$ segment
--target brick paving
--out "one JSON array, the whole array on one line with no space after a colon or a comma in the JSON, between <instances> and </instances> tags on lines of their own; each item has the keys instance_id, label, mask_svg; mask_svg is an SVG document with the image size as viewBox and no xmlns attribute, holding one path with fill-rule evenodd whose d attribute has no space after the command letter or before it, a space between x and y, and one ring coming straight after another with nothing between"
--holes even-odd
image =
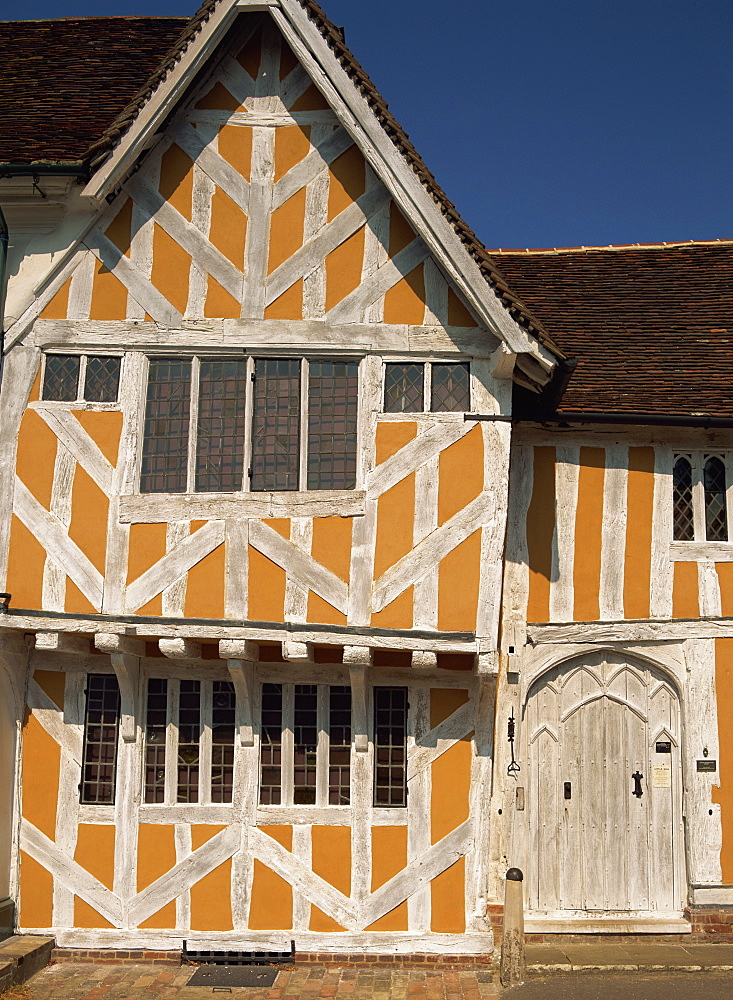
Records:
<instances>
[{"instance_id":1,"label":"brick paving","mask_svg":"<svg viewBox=\"0 0 733 1000\"><path fill-rule=\"evenodd\" d=\"M214 996L236 1000L371 1000L493 1000L501 993L491 971L428 970L407 968L393 969L316 968L310 967L280 971L273 988L233 988L230 992L214 994L211 987L190 987L185 985L195 970L189 966L177 968L148 965L107 965L59 963L48 966L17 992L4 993L3 1000L125 1000L142 997L146 1000L211 1000Z\"/></svg>"}]
</instances>

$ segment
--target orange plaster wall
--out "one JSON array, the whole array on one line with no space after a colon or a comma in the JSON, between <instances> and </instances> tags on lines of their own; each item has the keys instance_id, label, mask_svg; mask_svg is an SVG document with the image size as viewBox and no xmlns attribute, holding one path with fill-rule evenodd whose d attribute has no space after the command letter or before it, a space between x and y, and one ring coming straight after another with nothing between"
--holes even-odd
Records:
<instances>
[{"instance_id":1,"label":"orange plaster wall","mask_svg":"<svg viewBox=\"0 0 733 1000\"><path fill-rule=\"evenodd\" d=\"M379 612L371 614L371 623L373 627L398 629L405 628L412 628L414 612L414 587L412 585Z\"/></svg>"},{"instance_id":2,"label":"orange plaster wall","mask_svg":"<svg viewBox=\"0 0 733 1000\"><path fill-rule=\"evenodd\" d=\"M111 825L100 825L79 824L78 829L77 842L73 859L109 889L113 888L114 868L115 826ZM113 925L81 898L74 897L74 923L77 928L107 928Z\"/></svg>"},{"instance_id":3,"label":"orange plaster wall","mask_svg":"<svg viewBox=\"0 0 733 1000\"><path fill-rule=\"evenodd\" d=\"M387 291L384 298L384 323L405 324L419 325L423 324L425 317L425 288L423 263L421 263Z\"/></svg>"},{"instance_id":4,"label":"orange plaster wall","mask_svg":"<svg viewBox=\"0 0 733 1000\"><path fill-rule=\"evenodd\" d=\"M349 827L331 826L312 826L312 870L346 896L350 897L351 877L351 831ZM328 932L344 930L341 926L315 906L311 907L310 929L314 931Z\"/></svg>"},{"instance_id":5,"label":"orange plaster wall","mask_svg":"<svg viewBox=\"0 0 733 1000\"><path fill-rule=\"evenodd\" d=\"M448 869L431 881L431 931L438 933L465 933L465 859L461 858Z\"/></svg>"},{"instance_id":6,"label":"orange plaster wall","mask_svg":"<svg viewBox=\"0 0 733 1000\"><path fill-rule=\"evenodd\" d=\"M249 620L264 621L284 621L284 609L286 578L285 571L257 550L250 546L249 552L248 599L249 610L248 614Z\"/></svg>"},{"instance_id":7,"label":"orange plaster wall","mask_svg":"<svg viewBox=\"0 0 733 1000\"><path fill-rule=\"evenodd\" d=\"M624 579L624 613L626 618L637 619L648 618L650 613L650 590L654 477L654 447L631 447L629 451L627 518Z\"/></svg>"},{"instance_id":8,"label":"orange plaster wall","mask_svg":"<svg viewBox=\"0 0 733 1000\"><path fill-rule=\"evenodd\" d=\"M253 79L258 78L261 56L261 36L258 31L243 47L237 55L237 60Z\"/></svg>"},{"instance_id":9,"label":"orange plaster wall","mask_svg":"<svg viewBox=\"0 0 733 1000\"><path fill-rule=\"evenodd\" d=\"M469 700L469 693L467 689L433 688L430 691L430 727L433 729L455 712L459 708Z\"/></svg>"},{"instance_id":10,"label":"orange plaster wall","mask_svg":"<svg viewBox=\"0 0 733 1000\"><path fill-rule=\"evenodd\" d=\"M376 465L381 464L402 448L417 435L417 423L413 421L390 422L384 421L378 423L376 434L376 455L375 459Z\"/></svg>"},{"instance_id":11,"label":"orange plaster wall","mask_svg":"<svg viewBox=\"0 0 733 1000\"><path fill-rule=\"evenodd\" d=\"M16 515L12 515L6 588L12 595L13 606L17 608L38 609L42 608L42 594L43 576L46 557L45 549L25 526Z\"/></svg>"},{"instance_id":12,"label":"orange plaster wall","mask_svg":"<svg viewBox=\"0 0 733 1000\"><path fill-rule=\"evenodd\" d=\"M439 458L438 517L438 524L442 525L476 498L483 489L484 469L484 453L483 436L480 426L476 425L468 434L441 452Z\"/></svg>"},{"instance_id":13,"label":"orange plaster wall","mask_svg":"<svg viewBox=\"0 0 733 1000\"><path fill-rule=\"evenodd\" d=\"M270 229L270 238L268 262L268 274L270 274L297 252L303 246L305 214L306 189L302 188L271 214Z\"/></svg>"},{"instance_id":14,"label":"orange plaster wall","mask_svg":"<svg viewBox=\"0 0 733 1000\"><path fill-rule=\"evenodd\" d=\"M56 815L59 784L60 760L60 746L46 732L36 718L28 712L23 727L22 750L22 813L24 818L35 826L51 840L55 840Z\"/></svg>"},{"instance_id":15,"label":"orange plaster wall","mask_svg":"<svg viewBox=\"0 0 733 1000\"><path fill-rule=\"evenodd\" d=\"M236 111L241 110L242 106L226 87L219 80L205 96L198 101L195 107L201 110L223 110Z\"/></svg>"},{"instance_id":16,"label":"orange plaster wall","mask_svg":"<svg viewBox=\"0 0 733 1000\"><path fill-rule=\"evenodd\" d=\"M17 475L39 503L48 510L50 505L57 448L57 438L40 416L33 410L26 410L22 418L17 447L16 470Z\"/></svg>"},{"instance_id":17,"label":"orange plaster wall","mask_svg":"<svg viewBox=\"0 0 733 1000\"><path fill-rule=\"evenodd\" d=\"M216 186L211 204L211 220L209 232L209 242L217 249L241 271L244 271L244 258L247 224L247 217L237 204L220 188Z\"/></svg>"},{"instance_id":18,"label":"orange plaster wall","mask_svg":"<svg viewBox=\"0 0 733 1000\"><path fill-rule=\"evenodd\" d=\"M187 220L191 222L192 210L193 180L193 162L187 154L178 146L173 144L164 154L161 160L159 189L160 195Z\"/></svg>"},{"instance_id":19,"label":"orange plaster wall","mask_svg":"<svg viewBox=\"0 0 733 1000\"><path fill-rule=\"evenodd\" d=\"M249 924L249 928L255 930L267 930L288 929L292 928L292 889L289 883L255 858L254 865L254 874L251 894ZM270 836L288 850L292 852L292 826L261 826L261 831Z\"/></svg>"},{"instance_id":20,"label":"orange plaster wall","mask_svg":"<svg viewBox=\"0 0 733 1000\"><path fill-rule=\"evenodd\" d=\"M432 783L431 806L431 843L436 843L466 820L469 815L469 800L472 752L471 735L457 741L433 762L431 769Z\"/></svg>"},{"instance_id":21,"label":"orange plaster wall","mask_svg":"<svg viewBox=\"0 0 733 1000\"><path fill-rule=\"evenodd\" d=\"M216 281L212 276L207 275L207 289L204 307L204 315L208 318L238 318L241 310L239 302Z\"/></svg>"},{"instance_id":22,"label":"orange plaster wall","mask_svg":"<svg viewBox=\"0 0 733 1000\"><path fill-rule=\"evenodd\" d=\"M109 508L109 502L106 496L81 465L77 464L72 491L72 515L69 530L69 536L103 575L105 570L107 527Z\"/></svg>"},{"instance_id":23,"label":"orange plaster wall","mask_svg":"<svg viewBox=\"0 0 733 1000\"><path fill-rule=\"evenodd\" d=\"M326 285L326 311L330 310L360 285L361 281L364 251L364 243L365 227L362 227L353 234L325 257Z\"/></svg>"},{"instance_id":24,"label":"orange plaster wall","mask_svg":"<svg viewBox=\"0 0 733 1000\"><path fill-rule=\"evenodd\" d=\"M299 279L270 304L265 307L264 319L291 319L298 320L302 319L303 285L303 279Z\"/></svg>"},{"instance_id":25,"label":"orange plaster wall","mask_svg":"<svg viewBox=\"0 0 733 1000\"><path fill-rule=\"evenodd\" d=\"M310 141L310 126L296 126L279 127L275 130L274 173L275 183L304 158L312 149Z\"/></svg>"},{"instance_id":26,"label":"orange plaster wall","mask_svg":"<svg viewBox=\"0 0 733 1000\"><path fill-rule=\"evenodd\" d=\"M106 229L105 234L121 253L129 257L130 253L132 232L132 213L133 201L128 197Z\"/></svg>"},{"instance_id":27,"label":"orange plaster wall","mask_svg":"<svg viewBox=\"0 0 733 1000\"><path fill-rule=\"evenodd\" d=\"M458 545L440 561L438 589L438 629L447 631L475 630L478 604L481 544L481 528Z\"/></svg>"},{"instance_id":28,"label":"orange plaster wall","mask_svg":"<svg viewBox=\"0 0 733 1000\"><path fill-rule=\"evenodd\" d=\"M311 552L314 559L323 565L345 582L349 582L353 519L345 517L324 517L313 519L313 530Z\"/></svg>"},{"instance_id":29,"label":"orange plaster wall","mask_svg":"<svg viewBox=\"0 0 733 1000\"><path fill-rule=\"evenodd\" d=\"M314 623L341 625L347 625L347 616L326 601L313 591L309 591L307 609L307 621Z\"/></svg>"},{"instance_id":30,"label":"orange plaster wall","mask_svg":"<svg viewBox=\"0 0 733 1000\"><path fill-rule=\"evenodd\" d=\"M56 293L40 313L40 318L45 319L63 319L67 318L68 310L68 303L71 281L70 277Z\"/></svg>"},{"instance_id":31,"label":"orange plaster wall","mask_svg":"<svg viewBox=\"0 0 733 1000\"><path fill-rule=\"evenodd\" d=\"M224 931L233 929L231 906L231 859L228 859L193 885L190 890L191 912L191 930L211 930ZM191 825L192 847L194 851L202 846L218 833L224 830L227 826L201 825Z\"/></svg>"},{"instance_id":32,"label":"orange plaster wall","mask_svg":"<svg viewBox=\"0 0 733 1000\"><path fill-rule=\"evenodd\" d=\"M552 565L552 542L555 519L555 447L534 447L534 466L532 495L527 517L527 539L529 571L529 587L527 617L528 622L541 622L549 620L549 600Z\"/></svg>"},{"instance_id":33,"label":"orange plaster wall","mask_svg":"<svg viewBox=\"0 0 733 1000\"><path fill-rule=\"evenodd\" d=\"M696 562L675 562L673 573L673 618L695 618L699 616L699 602L698 567Z\"/></svg>"},{"instance_id":34,"label":"orange plaster wall","mask_svg":"<svg viewBox=\"0 0 733 1000\"><path fill-rule=\"evenodd\" d=\"M113 467L117 465L119 449L119 444L123 426L123 414L118 411L72 411L74 416L92 439Z\"/></svg>"},{"instance_id":35,"label":"orange plaster wall","mask_svg":"<svg viewBox=\"0 0 733 1000\"><path fill-rule=\"evenodd\" d=\"M125 319L127 312L128 290L116 276L101 262L96 265L93 281L89 320L109 321Z\"/></svg>"},{"instance_id":36,"label":"orange plaster wall","mask_svg":"<svg viewBox=\"0 0 733 1000\"><path fill-rule=\"evenodd\" d=\"M185 616L192 617L219 619L224 618L225 556L225 546L224 542L188 571L185 607Z\"/></svg>"},{"instance_id":37,"label":"orange plaster wall","mask_svg":"<svg viewBox=\"0 0 733 1000\"><path fill-rule=\"evenodd\" d=\"M20 856L20 925L24 928L50 928L53 923L53 875L22 850Z\"/></svg>"},{"instance_id":38,"label":"orange plaster wall","mask_svg":"<svg viewBox=\"0 0 733 1000\"><path fill-rule=\"evenodd\" d=\"M352 145L331 164L329 169L330 179L327 219L330 222L352 203L358 199L365 191L365 162L362 154L356 145Z\"/></svg>"},{"instance_id":39,"label":"orange plaster wall","mask_svg":"<svg viewBox=\"0 0 733 1000\"><path fill-rule=\"evenodd\" d=\"M137 877L136 887L138 894L176 865L175 825L141 824L138 829ZM174 928L176 924L176 904L174 899L138 926L142 928Z\"/></svg>"},{"instance_id":40,"label":"orange plaster wall","mask_svg":"<svg viewBox=\"0 0 733 1000\"><path fill-rule=\"evenodd\" d=\"M315 85L311 85L291 106L290 111L325 110L329 109L328 103Z\"/></svg>"},{"instance_id":41,"label":"orange plaster wall","mask_svg":"<svg viewBox=\"0 0 733 1000\"><path fill-rule=\"evenodd\" d=\"M166 525L158 523L150 524L132 524L130 530L127 584L131 583L138 578L166 554ZM158 595L138 610L137 614L150 615L162 615L162 596Z\"/></svg>"},{"instance_id":42,"label":"orange plaster wall","mask_svg":"<svg viewBox=\"0 0 733 1000\"><path fill-rule=\"evenodd\" d=\"M597 620L600 616L600 604L601 542L605 469L605 448L580 447L580 458L577 507L575 527L574 593L575 597L574 616L577 621Z\"/></svg>"},{"instance_id":43,"label":"orange plaster wall","mask_svg":"<svg viewBox=\"0 0 733 1000\"><path fill-rule=\"evenodd\" d=\"M474 327L478 325L475 319L460 299L453 289L449 287L448 292L448 325L462 327Z\"/></svg>"},{"instance_id":44,"label":"orange plaster wall","mask_svg":"<svg viewBox=\"0 0 733 1000\"><path fill-rule=\"evenodd\" d=\"M33 674L33 679L56 705L59 709L63 711L64 705L65 681L65 674L62 670L57 671L35 670Z\"/></svg>"},{"instance_id":45,"label":"orange plaster wall","mask_svg":"<svg viewBox=\"0 0 733 1000\"><path fill-rule=\"evenodd\" d=\"M374 568L374 576L376 580L401 558L412 550L413 544L415 497L415 476L413 472L384 493L378 500L376 541Z\"/></svg>"},{"instance_id":46,"label":"orange plaster wall","mask_svg":"<svg viewBox=\"0 0 733 1000\"><path fill-rule=\"evenodd\" d=\"M92 614L96 613L100 610L92 604L70 578L66 577L66 591L64 607L64 611L79 614Z\"/></svg>"},{"instance_id":47,"label":"orange plaster wall","mask_svg":"<svg viewBox=\"0 0 733 1000\"><path fill-rule=\"evenodd\" d=\"M250 180L251 166L252 129L233 125L225 125L219 130L218 139L218 153L246 179Z\"/></svg>"},{"instance_id":48,"label":"orange plaster wall","mask_svg":"<svg viewBox=\"0 0 733 1000\"><path fill-rule=\"evenodd\" d=\"M188 297L191 256L155 222L153 237L153 262L151 278L152 283L156 288L181 314L185 313Z\"/></svg>"},{"instance_id":49,"label":"orange plaster wall","mask_svg":"<svg viewBox=\"0 0 733 1000\"><path fill-rule=\"evenodd\" d=\"M401 871L407 864L407 826L386 826L384 827L372 827L372 874L371 891L373 892ZM408 929L408 907L406 900L366 928L369 931L403 931Z\"/></svg>"},{"instance_id":50,"label":"orange plaster wall","mask_svg":"<svg viewBox=\"0 0 733 1000\"><path fill-rule=\"evenodd\" d=\"M716 563L716 570L718 575L721 598L721 612L723 616L728 617L733 616L733 563Z\"/></svg>"},{"instance_id":51,"label":"orange plaster wall","mask_svg":"<svg viewBox=\"0 0 733 1000\"><path fill-rule=\"evenodd\" d=\"M719 766L720 785L712 788L712 801L721 806L722 831L722 847L720 856L722 871L722 882L727 883L733 882L733 729L728 722L733 716L733 638L718 638L715 645L716 657L716 691L718 708Z\"/></svg>"}]
</instances>

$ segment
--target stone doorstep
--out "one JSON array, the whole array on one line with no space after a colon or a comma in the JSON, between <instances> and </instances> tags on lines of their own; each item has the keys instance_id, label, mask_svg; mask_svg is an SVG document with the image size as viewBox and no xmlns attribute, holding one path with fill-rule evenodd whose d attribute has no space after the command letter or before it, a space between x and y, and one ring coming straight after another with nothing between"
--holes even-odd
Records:
<instances>
[{"instance_id":1,"label":"stone doorstep","mask_svg":"<svg viewBox=\"0 0 733 1000\"><path fill-rule=\"evenodd\" d=\"M537 976L552 973L586 972L671 971L733 971L733 947L725 945L676 945L670 944L630 945L569 945L532 945L527 948L527 976Z\"/></svg>"},{"instance_id":2,"label":"stone doorstep","mask_svg":"<svg viewBox=\"0 0 733 1000\"><path fill-rule=\"evenodd\" d=\"M24 983L48 964L53 946L55 942L53 938L28 935L16 935L0 942L0 992L10 986Z\"/></svg>"}]
</instances>

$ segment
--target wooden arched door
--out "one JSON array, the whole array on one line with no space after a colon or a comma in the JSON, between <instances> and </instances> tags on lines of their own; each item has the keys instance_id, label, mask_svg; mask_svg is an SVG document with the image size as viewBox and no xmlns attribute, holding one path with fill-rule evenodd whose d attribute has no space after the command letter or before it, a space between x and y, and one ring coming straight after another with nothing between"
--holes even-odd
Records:
<instances>
[{"instance_id":1,"label":"wooden arched door","mask_svg":"<svg viewBox=\"0 0 733 1000\"><path fill-rule=\"evenodd\" d=\"M679 699L674 688L659 670L614 652L602 652L558 666L540 677L530 689L525 712L524 728L528 771L527 805L529 825L529 847L526 872L528 903L533 911L679 912L682 906L683 829L682 825Z\"/></svg>"}]
</instances>

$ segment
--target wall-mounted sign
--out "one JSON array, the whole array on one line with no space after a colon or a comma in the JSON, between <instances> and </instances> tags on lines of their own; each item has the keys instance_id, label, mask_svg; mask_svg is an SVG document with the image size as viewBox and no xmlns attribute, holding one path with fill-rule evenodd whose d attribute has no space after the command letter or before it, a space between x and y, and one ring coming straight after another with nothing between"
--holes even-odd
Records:
<instances>
[{"instance_id":1,"label":"wall-mounted sign","mask_svg":"<svg viewBox=\"0 0 733 1000\"><path fill-rule=\"evenodd\" d=\"M662 753L671 754L672 750L670 741L658 741L655 748L657 753Z\"/></svg>"},{"instance_id":2,"label":"wall-mounted sign","mask_svg":"<svg viewBox=\"0 0 733 1000\"><path fill-rule=\"evenodd\" d=\"M652 765L652 772L653 779L652 783L653 787L658 788L666 788L671 787L671 766L664 764L666 765Z\"/></svg>"},{"instance_id":3,"label":"wall-mounted sign","mask_svg":"<svg viewBox=\"0 0 733 1000\"><path fill-rule=\"evenodd\" d=\"M717 769L717 761L714 759L706 759L700 760L699 758L696 762L696 768L698 772L715 772Z\"/></svg>"}]
</instances>

